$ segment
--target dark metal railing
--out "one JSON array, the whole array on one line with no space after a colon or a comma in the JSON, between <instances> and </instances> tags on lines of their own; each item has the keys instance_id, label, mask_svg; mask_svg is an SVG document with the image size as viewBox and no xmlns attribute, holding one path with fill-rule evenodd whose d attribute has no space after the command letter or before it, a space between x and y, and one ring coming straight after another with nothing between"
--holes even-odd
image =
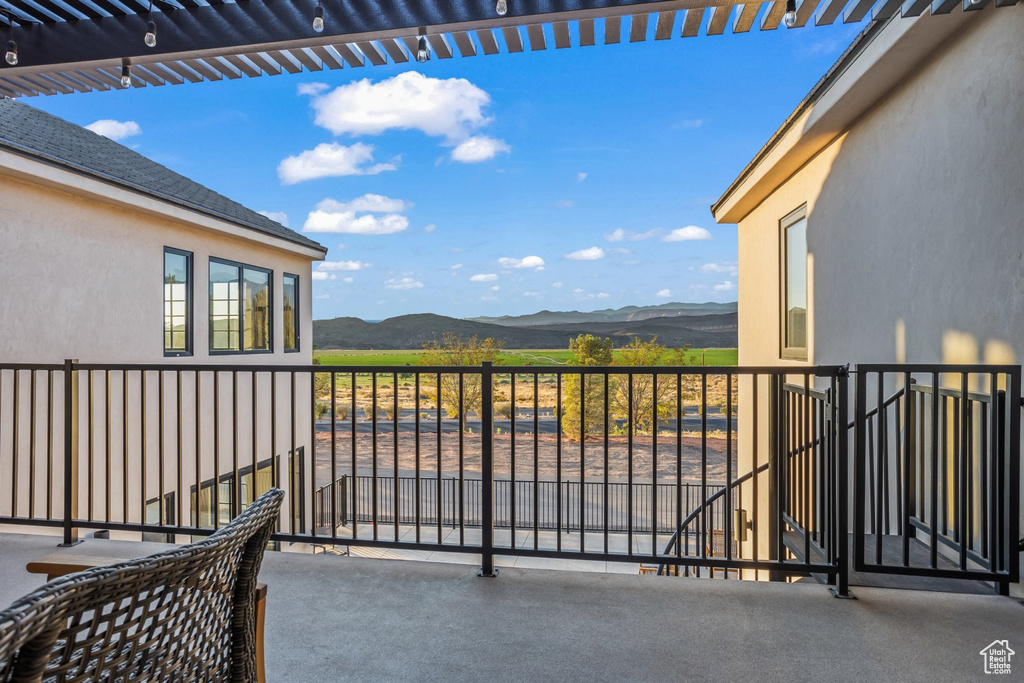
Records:
<instances>
[{"instance_id":1,"label":"dark metal railing","mask_svg":"<svg viewBox=\"0 0 1024 683\"><path fill-rule=\"evenodd\" d=\"M1019 555L1016 544L1019 533L1019 434L1020 368L1016 366L970 366L862 365L858 366L854 514L854 553L858 570L896 574L925 574L938 577L990 581L1004 594L1019 574Z\"/></svg>"},{"instance_id":2,"label":"dark metal railing","mask_svg":"<svg viewBox=\"0 0 1024 683\"><path fill-rule=\"evenodd\" d=\"M843 368L571 367L380 367L85 364L69 361L61 365L0 365L0 477L14 483L0 497L0 522L62 526L66 543L75 541L79 529L101 529L181 540L217 529L269 486L286 490L285 507L274 539L280 542L480 552L485 573L493 573L494 555L625 561L784 574L839 573L843 556L819 522L825 503L842 499L841 476L821 479L811 467L842 473L843 439L831 439L805 456L792 426L786 426L783 384L790 377L809 389L843 393ZM779 537L805 524L814 543L828 550L823 558L784 553ZM752 534L735 542L732 526L736 509L749 513ZM737 415L750 422L749 445L739 457ZM816 481L811 500L792 489ZM814 519L796 513L797 503L814 510Z\"/></svg>"},{"instance_id":3,"label":"dark metal railing","mask_svg":"<svg viewBox=\"0 0 1024 683\"><path fill-rule=\"evenodd\" d=\"M608 532L623 533L628 530L627 500L633 500L634 532L649 532L656 521L658 533L672 533L675 529L675 484L658 484L656 496L650 483L635 483L630 497L623 482L611 482L605 490L601 483L586 483L582 493L578 481L547 481L517 480L513 488L511 480L497 479L493 482L495 505L494 526L506 530L512 527L511 500L516 499L516 520L519 527L553 531L559 529L556 505L560 499L562 525L565 530L577 533L580 529L579 498L589 501L584 511L584 530L597 532L605 529L604 507L609 507ZM444 479L399 477L399 524L404 525L436 525L440 513L442 526L456 528L462 522L468 527L480 527L483 523L480 504L483 482L479 479L465 479L461 491L466 500L466 520L460 520L460 481L454 477ZM376 481L380 510L375 521L370 489L375 483L370 476L353 477L345 473L340 479L317 490L314 499L314 512L317 528L327 533L331 527L331 497L336 496L334 526L341 527L370 522L393 523L393 476L380 476ZM683 510L692 510L698 503L701 484L686 482L683 486ZM717 504L711 514L711 523L714 529L723 529L726 512L723 504ZM657 510L652 513L654 499L659 501ZM421 508L417 514L416 500L420 500ZM420 489L418 498L415 489L418 485Z\"/></svg>"}]
</instances>

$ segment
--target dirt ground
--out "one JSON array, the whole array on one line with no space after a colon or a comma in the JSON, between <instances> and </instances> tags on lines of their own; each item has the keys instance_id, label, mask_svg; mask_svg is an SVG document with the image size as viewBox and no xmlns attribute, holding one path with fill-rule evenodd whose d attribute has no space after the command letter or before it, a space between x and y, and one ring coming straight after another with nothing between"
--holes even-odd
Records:
<instances>
[{"instance_id":1,"label":"dirt ground","mask_svg":"<svg viewBox=\"0 0 1024 683\"><path fill-rule=\"evenodd\" d=\"M631 469L635 482L651 482L654 462L654 439L650 436L633 436L632 451L627 436L609 436L607 452L603 438L588 440L583 448L580 442L562 439L560 449L556 435L519 434L515 440L515 467L517 479L531 479L536 475L539 479L578 478L582 458L587 480L603 480L606 473L610 481L626 481ZM665 483L676 482L677 468L683 481L699 482L705 458L708 482L724 482L726 478L726 439L707 438L706 457L702 452L702 438L684 435L680 440L674 435L657 437L657 480ZM460 461L466 475L475 478L481 473L481 435L477 433L443 433L440 438L441 477L458 476ZM494 435L494 470L496 478L510 478L512 462L512 435ZM421 434L420 438L419 463L422 476L434 477L438 467L438 438L436 434ZM415 434L399 432L397 441L398 467L403 475L415 473L417 461ZM329 432L317 434L317 486L325 485L332 479L331 438ZM394 433L377 434L376 453L379 475L387 475L394 471L395 437ZM338 431L336 435L335 464L338 476L352 473L352 431ZM374 456L374 442L372 434L357 434L355 444L359 475L370 474ZM736 439L732 441L732 477L736 477Z\"/></svg>"}]
</instances>

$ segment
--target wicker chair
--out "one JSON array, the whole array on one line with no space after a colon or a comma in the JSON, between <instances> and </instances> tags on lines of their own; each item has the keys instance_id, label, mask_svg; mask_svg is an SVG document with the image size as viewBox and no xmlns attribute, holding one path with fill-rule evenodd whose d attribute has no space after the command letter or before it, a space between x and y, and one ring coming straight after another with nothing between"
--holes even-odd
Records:
<instances>
[{"instance_id":1,"label":"wicker chair","mask_svg":"<svg viewBox=\"0 0 1024 683\"><path fill-rule=\"evenodd\" d=\"M0 681L237 681L249 683L256 680L255 613L256 579L264 552L277 519L283 492L274 488L258 498L231 523L204 540L152 556L80 572L53 580L0 612Z\"/></svg>"}]
</instances>

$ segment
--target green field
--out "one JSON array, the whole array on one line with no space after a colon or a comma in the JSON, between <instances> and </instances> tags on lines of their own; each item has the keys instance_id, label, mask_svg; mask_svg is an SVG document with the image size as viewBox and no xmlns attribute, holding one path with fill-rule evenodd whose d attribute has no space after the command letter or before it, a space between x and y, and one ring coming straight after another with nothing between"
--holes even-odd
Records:
<instances>
[{"instance_id":1,"label":"green field","mask_svg":"<svg viewBox=\"0 0 1024 683\"><path fill-rule=\"evenodd\" d=\"M414 350L381 351L367 350L346 350L342 351L322 350L314 353L323 365L370 366L419 365L422 352ZM526 349L524 350L506 350L499 355L501 365L527 365L538 366L567 365L574 355L567 349ZM738 360L737 349L690 349L687 354L689 365L728 366L735 366ZM618 357L620 352L616 350L614 355Z\"/></svg>"}]
</instances>

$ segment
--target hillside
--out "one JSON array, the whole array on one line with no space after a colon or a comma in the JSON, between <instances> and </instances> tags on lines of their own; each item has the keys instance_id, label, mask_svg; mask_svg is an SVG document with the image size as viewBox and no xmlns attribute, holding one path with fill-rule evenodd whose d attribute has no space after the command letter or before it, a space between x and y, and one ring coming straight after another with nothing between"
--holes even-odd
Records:
<instances>
[{"instance_id":1,"label":"hillside","mask_svg":"<svg viewBox=\"0 0 1024 683\"><path fill-rule=\"evenodd\" d=\"M696 348L733 348L737 346L737 320L735 312L710 315L681 315L626 321L580 322L523 326L513 326L452 318L431 314L419 314L394 317L373 324L357 318L347 317L313 321L313 342L318 349L369 349L384 350L417 349L449 332L465 337L493 338L504 343L506 348L566 348L570 339L580 334L591 334L611 338L616 347L621 347L637 337L647 340L655 336L666 346L679 347L687 344Z\"/></svg>"},{"instance_id":2,"label":"hillside","mask_svg":"<svg viewBox=\"0 0 1024 683\"><path fill-rule=\"evenodd\" d=\"M710 302L700 303L689 303L671 302L665 304L646 306L629 306L617 309L605 309L587 312L573 311L553 311L545 310L532 314L517 316L479 317L467 319L476 322L518 327L525 326L594 323L629 322L660 318L699 316L737 313L737 302L721 303Z\"/></svg>"}]
</instances>

